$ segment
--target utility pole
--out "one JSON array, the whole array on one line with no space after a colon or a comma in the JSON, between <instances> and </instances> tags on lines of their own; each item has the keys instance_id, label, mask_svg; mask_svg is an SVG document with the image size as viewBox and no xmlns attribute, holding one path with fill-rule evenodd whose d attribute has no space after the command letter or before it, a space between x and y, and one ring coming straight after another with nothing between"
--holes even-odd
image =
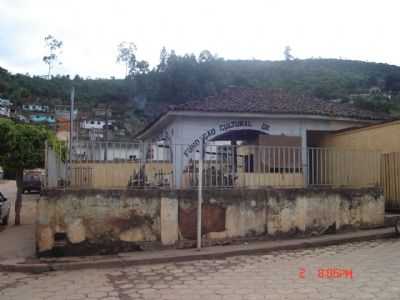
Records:
<instances>
[{"instance_id":1,"label":"utility pole","mask_svg":"<svg viewBox=\"0 0 400 300\"><path fill-rule=\"evenodd\" d=\"M108 105L107 103L105 110L105 130L104 135L105 143L104 160L107 161L108 157Z\"/></svg>"},{"instance_id":2,"label":"utility pole","mask_svg":"<svg viewBox=\"0 0 400 300\"><path fill-rule=\"evenodd\" d=\"M199 172L198 177L199 175L198 186L198 195L197 216L197 249L200 250L202 246L202 229L201 231L202 223L202 216L203 188L203 169L204 147L204 138L201 138L200 143L200 149L199 168Z\"/></svg>"},{"instance_id":3,"label":"utility pole","mask_svg":"<svg viewBox=\"0 0 400 300\"><path fill-rule=\"evenodd\" d=\"M71 163L72 157L73 145L72 147L73 141L73 136L74 130L73 132L74 127L73 124L74 118L73 113L74 115L74 105L75 89L76 88L72 87L70 99L70 131L69 142L70 140L69 147L69 163Z\"/></svg>"}]
</instances>

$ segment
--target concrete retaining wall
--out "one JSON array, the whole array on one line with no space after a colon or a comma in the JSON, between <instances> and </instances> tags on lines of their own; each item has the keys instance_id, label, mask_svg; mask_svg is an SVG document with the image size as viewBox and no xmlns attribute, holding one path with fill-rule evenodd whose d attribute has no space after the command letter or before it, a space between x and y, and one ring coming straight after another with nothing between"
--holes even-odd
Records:
<instances>
[{"instance_id":1,"label":"concrete retaining wall","mask_svg":"<svg viewBox=\"0 0 400 300\"><path fill-rule=\"evenodd\" d=\"M118 191L90 190L92 191L45 191L38 203L37 246L39 254L50 253L55 245L57 237L63 236L69 248L77 247L81 249L95 245L97 249L112 245L119 245L115 251L128 251L142 247L173 246L195 238L196 224L197 191L177 191L173 192L128 190ZM282 236L315 235L351 228L374 227L384 225L384 197L379 189L371 188L353 190L347 189L303 189L261 190L212 190L204 192L203 219L202 231L207 242L258 236Z\"/></svg>"}]
</instances>

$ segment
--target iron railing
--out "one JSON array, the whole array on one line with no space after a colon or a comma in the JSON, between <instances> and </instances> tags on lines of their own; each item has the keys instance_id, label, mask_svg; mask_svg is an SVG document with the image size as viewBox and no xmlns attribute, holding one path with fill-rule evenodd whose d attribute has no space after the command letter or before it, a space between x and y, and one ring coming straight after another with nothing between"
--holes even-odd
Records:
<instances>
[{"instance_id":1,"label":"iron railing","mask_svg":"<svg viewBox=\"0 0 400 300\"><path fill-rule=\"evenodd\" d=\"M200 149L192 149L189 153L187 145L177 145L141 143L81 142L73 144L71 157L62 158L56 149L48 147L46 153L47 187L116 189L131 188L189 189L197 188L199 181L199 165L203 162L203 187L208 188L242 188L275 187L337 186L358 187L376 186L380 184L380 153L369 151L354 151L329 148L309 148L253 145L234 145L210 143L204 146L202 161L200 155Z\"/></svg>"}]
</instances>

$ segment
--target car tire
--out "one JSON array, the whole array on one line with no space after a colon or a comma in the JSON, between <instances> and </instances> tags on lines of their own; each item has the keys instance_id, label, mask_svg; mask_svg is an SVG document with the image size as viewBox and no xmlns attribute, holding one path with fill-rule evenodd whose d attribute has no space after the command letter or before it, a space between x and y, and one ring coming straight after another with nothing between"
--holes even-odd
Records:
<instances>
[{"instance_id":1,"label":"car tire","mask_svg":"<svg viewBox=\"0 0 400 300\"><path fill-rule=\"evenodd\" d=\"M2 221L2 225L6 226L7 224L8 226L9 215L8 215L4 217Z\"/></svg>"}]
</instances>

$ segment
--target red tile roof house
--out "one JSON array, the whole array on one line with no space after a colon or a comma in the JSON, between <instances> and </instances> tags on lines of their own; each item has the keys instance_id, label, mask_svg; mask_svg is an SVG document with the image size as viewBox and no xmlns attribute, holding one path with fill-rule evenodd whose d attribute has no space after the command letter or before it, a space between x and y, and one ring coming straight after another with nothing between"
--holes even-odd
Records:
<instances>
[{"instance_id":1,"label":"red tile roof house","mask_svg":"<svg viewBox=\"0 0 400 300\"><path fill-rule=\"evenodd\" d=\"M354 153L339 149L316 148L321 133L373 124L388 119L386 115L359 109L349 104L333 103L305 96L296 96L283 91L242 88L229 88L216 95L172 107L137 135L144 142L137 145L138 155L133 159L114 160L110 157L85 160L72 157L71 170L64 186L47 185L38 205L37 248L43 255L53 250L56 237L68 239L67 248L90 246L92 250L111 246L114 252L120 246L127 250L142 245L146 250L150 242L171 246L195 240L197 231L196 219L198 191L203 191L202 210L202 236L205 244L229 240L288 235L315 235L342 230L382 226L384 221L384 196L379 186L380 154L366 152ZM68 172L60 172L53 176L47 171L48 179ZM201 177L204 189L198 189ZM200 147L203 140L206 147Z\"/></svg>"},{"instance_id":2,"label":"red tile roof house","mask_svg":"<svg viewBox=\"0 0 400 300\"><path fill-rule=\"evenodd\" d=\"M389 119L386 114L361 109L351 104L345 103L335 103L303 95L294 95L282 90L268 90L264 89L231 87L224 90L218 94L194 101L190 101L181 105L172 106L136 136L138 140L150 143L161 143L171 145L172 155L175 159L175 170L184 169L186 163L191 159L195 159L202 139L208 144L229 143L233 145L240 143L273 146L296 146L304 148L312 146L316 146L314 136L319 132L329 132L348 128L359 127L380 122ZM306 151L302 151L302 157L303 165L307 164ZM172 145L183 145L178 147Z\"/></svg>"}]
</instances>

